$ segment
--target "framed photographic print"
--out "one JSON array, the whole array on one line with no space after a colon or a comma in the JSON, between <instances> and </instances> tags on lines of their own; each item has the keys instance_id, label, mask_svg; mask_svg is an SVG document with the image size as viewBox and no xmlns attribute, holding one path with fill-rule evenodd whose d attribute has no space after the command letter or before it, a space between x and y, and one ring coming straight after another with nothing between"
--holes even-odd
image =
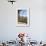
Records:
<instances>
[{"instance_id":1,"label":"framed photographic print","mask_svg":"<svg viewBox=\"0 0 46 46\"><path fill-rule=\"evenodd\" d=\"M16 15L16 26L29 26L29 8L17 8Z\"/></svg>"}]
</instances>

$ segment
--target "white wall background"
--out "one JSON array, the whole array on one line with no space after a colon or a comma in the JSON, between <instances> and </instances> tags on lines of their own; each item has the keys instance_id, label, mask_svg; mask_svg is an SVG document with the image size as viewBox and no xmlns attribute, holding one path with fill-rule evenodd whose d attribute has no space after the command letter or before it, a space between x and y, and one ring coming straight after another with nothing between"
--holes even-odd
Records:
<instances>
[{"instance_id":1,"label":"white wall background","mask_svg":"<svg viewBox=\"0 0 46 46\"><path fill-rule=\"evenodd\" d=\"M12 40L10 39L14 40L16 40L14 39L18 36L16 36L18 32L25 32L30 33L33 40L38 40L36 41L44 40L42 41L46 40L46 0L17 0L16 3L13 4L13 5L6 0L0 0L0 40ZM30 27L16 27L16 8L22 8L25 7L30 8Z\"/></svg>"}]
</instances>

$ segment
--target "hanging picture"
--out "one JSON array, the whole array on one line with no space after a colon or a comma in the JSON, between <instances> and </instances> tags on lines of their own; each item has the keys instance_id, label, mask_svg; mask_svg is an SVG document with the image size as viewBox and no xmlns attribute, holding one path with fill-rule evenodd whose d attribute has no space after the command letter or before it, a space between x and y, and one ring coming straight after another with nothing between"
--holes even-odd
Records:
<instances>
[{"instance_id":1,"label":"hanging picture","mask_svg":"<svg viewBox=\"0 0 46 46\"><path fill-rule=\"evenodd\" d=\"M17 9L16 20L16 26L29 26L29 8L19 8Z\"/></svg>"}]
</instances>

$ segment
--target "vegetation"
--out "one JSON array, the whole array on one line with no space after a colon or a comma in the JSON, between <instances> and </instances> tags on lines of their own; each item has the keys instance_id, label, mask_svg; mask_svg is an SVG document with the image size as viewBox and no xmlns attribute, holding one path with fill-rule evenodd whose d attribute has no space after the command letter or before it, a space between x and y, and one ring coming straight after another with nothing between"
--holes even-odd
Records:
<instances>
[{"instance_id":1,"label":"vegetation","mask_svg":"<svg viewBox=\"0 0 46 46\"><path fill-rule=\"evenodd\" d=\"M18 22L26 23L27 25L27 17L22 16L18 16Z\"/></svg>"}]
</instances>

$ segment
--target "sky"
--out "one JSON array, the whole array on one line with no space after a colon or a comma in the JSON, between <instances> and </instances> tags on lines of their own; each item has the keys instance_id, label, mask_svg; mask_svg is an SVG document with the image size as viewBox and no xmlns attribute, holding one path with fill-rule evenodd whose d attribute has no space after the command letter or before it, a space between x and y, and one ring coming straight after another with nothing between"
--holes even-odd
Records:
<instances>
[{"instance_id":1,"label":"sky","mask_svg":"<svg viewBox=\"0 0 46 46\"><path fill-rule=\"evenodd\" d=\"M27 10L23 10L21 11L20 12L20 16L27 16Z\"/></svg>"}]
</instances>

